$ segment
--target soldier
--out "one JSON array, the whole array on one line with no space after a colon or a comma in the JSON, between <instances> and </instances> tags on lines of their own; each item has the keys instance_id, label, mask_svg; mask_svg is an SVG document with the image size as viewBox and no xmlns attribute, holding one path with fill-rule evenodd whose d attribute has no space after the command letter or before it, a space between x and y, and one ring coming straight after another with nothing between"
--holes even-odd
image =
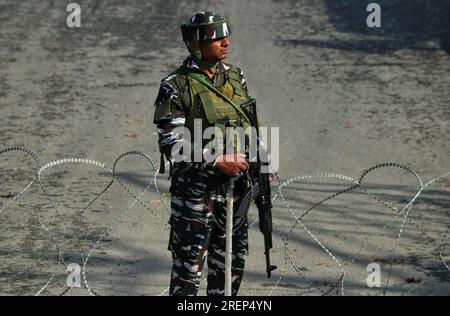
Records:
<instances>
[{"instance_id":1,"label":"soldier","mask_svg":"<svg viewBox=\"0 0 450 316\"><path fill-rule=\"evenodd\" d=\"M164 172L164 157L171 160L176 143L183 142L183 135L173 131L178 127L185 127L194 135L194 120L201 119L203 131L206 127L217 126L223 131L225 126L241 126L245 128L249 126L248 120L238 107L250 98L243 73L239 68L223 62L227 57L229 45L230 26L228 18L212 12L200 12L181 25L183 39L190 53L181 67L161 81L159 93L155 102L154 122L157 126L161 156L160 172ZM224 295L224 269L226 206L227 179L238 176L250 168L243 155L236 152L219 154L215 161L188 162L178 161L171 165L171 215L169 221L171 228L168 250L172 252L173 263L170 287L170 295L197 295L202 271L206 256L208 265L207 288L207 295ZM238 293L244 270L245 257L248 253L248 226L245 218L243 225L235 225L233 241L232 278L232 295ZM242 176L235 182L236 205L248 185ZM211 85L218 90L214 92L207 84Z\"/></svg>"}]
</instances>

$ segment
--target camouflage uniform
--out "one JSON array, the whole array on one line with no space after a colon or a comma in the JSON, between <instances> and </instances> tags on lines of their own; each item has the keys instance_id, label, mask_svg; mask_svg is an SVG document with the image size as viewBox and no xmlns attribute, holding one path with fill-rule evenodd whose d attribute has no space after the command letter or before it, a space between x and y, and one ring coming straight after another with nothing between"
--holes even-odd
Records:
<instances>
[{"instance_id":1,"label":"camouflage uniform","mask_svg":"<svg viewBox=\"0 0 450 316\"><path fill-rule=\"evenodd\" d=\"M201 274L206 256L208 265L207 295L224 295L225 233L227 178L207 162L180 162L174 164L171 176L171 216L169 221L171 229L168 249L172 252L173 262L170 290L170 295L197 295ZM160 151L169 158L172 147L178 142L182 141L182 136L172 132L175 127L185 126L191 129L192 118L202 118L205 127L220 123L224 117L233 124L238 116L229 105L224 105L222 100L208 91L200 84L187 76L189 72L201 73L197 63L192 57L188 57L180 68L161 81L160 91L155 103L155 111L154 122L158 127ZM238 68L231 65L220 62L216 65L216 73L212 80L208 76L204 75L214 86L235 103L239 105L250 98L242 71ZM232 287L233 296L237 294L242 279L245 262L245 256L248 252L248 226L245 219L243 226L235 224L233 236ZM235 182L235 209L246 188L246 182L241 178ZM207 106L216 109L213 113L208 113Z\"/></svg>"},{"instance_id":2,"label":"camouflage uniform","mask_svg":"<svg viewBox=\"0 0 450 316\"><path fill-rule=\"evenodd\" d=\"M201 119L203 130L211 126L220 127L223 133L226 125L248 127L248 120L237 107L250 98L242 71L238 68L221 62L214 65L203 59L200 47L201 41L221 39L230 35L230 27L228 18L209 12L200 12L181 25L182 37L191 55L187 58L179 69L162 80L159 94L155 102L155 111L154 122L158 127L162 167L164 166L164 156L170 159L174 145L183 141L183 135L175 133L174 128L184 126L194 135L194 119ZM197 295L201 274L206 256L208 262L207 295L224 295L225 235L227 178L213 167L212 162L176 162L171 170L171 216L169 221L171 229L168 249L172 252L173 262L170 290L170 295ZM232 274L232 294L237 294L242 278L245 262L245 256L248 252L248 227L246 218L238 226L236 216L234 220ZM235 209L246 188L245 180L241 178L235 182ZM227 102L199 81L207 80L231 102ZM199 63L208 66L215 75L212 79L200 72ZM204 149L194 147L191 154Z\"/></svg>"}]
</instances>

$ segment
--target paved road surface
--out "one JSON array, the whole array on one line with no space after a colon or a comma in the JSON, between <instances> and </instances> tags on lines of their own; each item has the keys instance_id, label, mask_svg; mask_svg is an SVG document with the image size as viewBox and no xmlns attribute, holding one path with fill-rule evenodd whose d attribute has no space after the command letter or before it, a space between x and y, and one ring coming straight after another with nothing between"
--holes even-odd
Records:
<instances>
[{"instance_id":1,"label":"paved road surface","mask_svg":"<svg viewBox=\"0 0 450 316\"><path fill-rule=\"evenodd\" d=\"M379 1L382 8L382 27L376 30L365 28L365 1L343 0L155 1L80 1L82 28L68 29L64 1L0 0L0 149L22 145L35 152L43 163L67 157L86 158L105 163L109 168L120 154L133 149L145 152L158 162L155 128L152 124L153 104L161 78L179 65L187 52L180 38L178 25L194 12L207 9L222 12L231 17L234 31L230 61L244 68L252 95L257 97L265 125L280 127L280 176L282 180L303 174L332 173L357 178L362 170L382 162L397 162L410 166L423 177L424 182L450 171L450 107L450 71L449 24L450 4L446 1ZM33 177L34 162L23 152L10 152L0 156L0 202L2 221L0 228L0 295L33 295L52 279L41 295L56 295L65 291L67 274L64 265L58 263L57 246L61 249L65 263L83 264L78 249L84 253L108 230L89 257L85 277L92 291L102 295L166 295L170 270L170 256L167 250L167 211L152 188L142 196L143 205L136 203L117 181L89 209L82 211L111 179L110 172L93 165L65 164L45 170L42 175L42 185L54 203L52 208L36 183L17 201L5 206ZM439 249L447 266L450 250L448 243L437 249L450 222L448 217L450 181L448 177L440 180L423 193L410 213L395 253L391 256L403 217L360 190L339 196L311 211L301 220L307 230L298 224L279 196L275 202L273 260L279 267L271 281L264 277L262 238L254 225L250 234L250 253L241 295L301 295L342 294L341 276L345 270L344 289L346 295L381 295L389 278L388 295L450 294L449 272L437 255ZM366 179L367 191L401 210L417 192L417 181L411 173L396 167L375 170ZM314 178L286 186L282 194L294 214L299 216L317 202L349 185L344 179ZM123 184L137 196L151 182L152 176L147 159L133 155L124 157L117 165ZM381 288L368 288L366 266L372 262L381 265ZM168 180L158 177L163 198L168 201ZM87 295L87 290L73 288L66 295ZM285 258L285 236L290 256Z\"/></svg>"}]
</instances>

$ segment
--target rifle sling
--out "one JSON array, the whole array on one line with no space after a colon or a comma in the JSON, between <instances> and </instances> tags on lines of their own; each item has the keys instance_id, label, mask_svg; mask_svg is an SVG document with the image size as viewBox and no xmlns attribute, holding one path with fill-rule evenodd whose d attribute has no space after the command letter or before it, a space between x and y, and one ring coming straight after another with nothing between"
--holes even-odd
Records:
<instances>
[{"instance_id":1,"label":"rifle sling","mask_svg":"<svg viewBox=\"0 0 450 316\"><path fill-rule=\"evenodd\" d=\"M251 123L249 119L242 109L235 105L233 101L232 101L222 93L214 86L206 80L205 80L201 74L192 72L188 72L188 76L202 84L209 89L215 93L232 106L245 121L250 125L251 125Z\"/></svg>"}]
</instances>

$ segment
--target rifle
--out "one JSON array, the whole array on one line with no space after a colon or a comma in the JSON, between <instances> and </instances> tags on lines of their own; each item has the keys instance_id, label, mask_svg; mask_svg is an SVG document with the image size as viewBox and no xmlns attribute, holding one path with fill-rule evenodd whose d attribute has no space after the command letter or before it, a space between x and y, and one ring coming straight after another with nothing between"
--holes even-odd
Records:
<instances>
[{"instance_id":1,"label":"rifle","mask_svg":"<svg viewBox=\"0 0 450 316\"><path fill-rule=\"evenodd\" d=\"M250 162L251 172L259 188L256 192L255 202L257 206L259 219L259 228L264 237L264 241L266 265L266 270L268 278L272 277L270 273L278 267L270 264L270 249L273 247L272 242L272 214L271 191L270 182L268 177L268 173L262 173L262 167L268 165L268 162L261 162L260 151L259 124L256 109L256 99L251 99L243 104L240 106L250 121L251 125L256 129L257 153L257 158L255 163Z\"/></svg>"}]
</instances>

